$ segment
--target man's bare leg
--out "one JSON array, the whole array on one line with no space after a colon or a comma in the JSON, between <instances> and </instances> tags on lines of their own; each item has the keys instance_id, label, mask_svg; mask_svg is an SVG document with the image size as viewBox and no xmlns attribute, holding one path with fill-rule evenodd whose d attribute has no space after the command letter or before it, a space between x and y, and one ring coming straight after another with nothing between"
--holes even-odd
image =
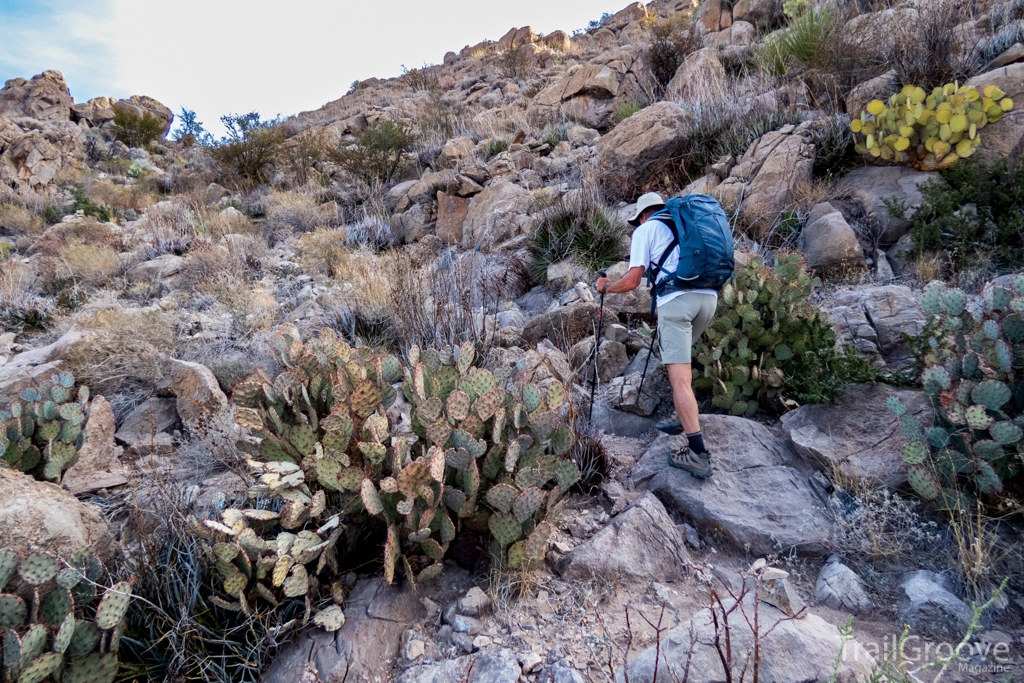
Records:
<instances>
[{"instance_id":1,"label":"man's bare leg","mask_svg":"<svg viewBox=\"0 0 1024 683\"><path fill-rule=\"evenodd\" d=\"M686 434L693 434L700 431L698 405L692 389L692 371L691 364L672 363L666 366L672 390L675 409Z\"/></svg>"}]
</instances>

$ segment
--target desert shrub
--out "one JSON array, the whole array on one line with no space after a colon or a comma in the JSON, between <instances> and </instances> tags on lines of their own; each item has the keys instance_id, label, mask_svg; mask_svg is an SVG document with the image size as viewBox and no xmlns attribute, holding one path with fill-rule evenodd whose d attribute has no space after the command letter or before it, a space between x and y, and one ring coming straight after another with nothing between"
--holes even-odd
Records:
<instances>
[{"instance_id":1,"label":"desert shrub","mask_svg":"<svg viewBox=\"0 0 1024 683\"><path fill-rule=\"evenodd\" d=\"M502 138L494 138L489 140L484 150L485 159L490 159L507 150L509 146L507 141Z\"/></svg>"},{"instance_id":2,"label":"desert shrub","mask_svg":"<svg viewBox=\"0 0 1024 683\"><path fill-rule=\"evenodd\" d=\"M226 115L220 118L227 130L227 135L210 150L215 161L220 165L222 173L225 177L243 185L260 185L268 183L272 169L280 158L283 135L276 120L263 121L258 111L240 115Z\"/></svg>"},{"instance_id":3,"label":"desert shrub","mask_svg":"<svg viewBox=\"0 0 1024 683\"><path fill-rule=\"evenodd\" d=\"M954 81L961 81L975 74L983 64L977 45L961 45L961 33L955 30L958 25L971 19L971 5L959 0L939 0L926 10L915 13L915 19L898 22L891 29L895 37L891 68L895 68L900 84L921 85L929 87Z\"/></svg>"},{"instance_id":4,"label":"desert shrub","mask_svg":"<svg viewBox=\"0 0 1024 683\"><path fill-rule=\"evenodd\" d=\"M0 231L12 236L33 235L42 232L45 227L45 222L42 216L35 213L23 205L3 202L0 206Z\"/></svg>"},{"instance_id":5,"label":"desert shrub","mask_svg":"<svg viewBox=\"0 0 1024 683\"><path fill-rule=\"evenodd\" d=\"M72 188L68 191L73 195L74 203L72 207L73 212L82 211L85 216L94 218L102 222L110 222L113 218L113 214L109 207L101 203L97 203L87 196L84 190L80 188Z\"/></svg>"},{"instance_id":6,"label":"desert shrub","mask_svg":"<svg viewBox=\"0 0 1024 683\"><path fill-rule=\"evenodd\" d=\"M381 120L368 125L359 135L356 143L339 146L330 153L332 160L346 171L371 186L390 183L402 167L407 153L411 151L418 137L406 123L399 121Z\"/></svg>"},{"instance_id":7,"label":"desert shrub","mask_svg":"<svg viewBox=\"0 0 1024 683\"><path fill-rule=\"evenodd\" d=\"M506 50L502 52L495 57L495 64L497 71L502 77L515 80L522 80L526 78L532 70L532 54L516 48Z\"/></svg>"},{"instance_id":8,"label":"desert shrub","mask_svg":"<svg viewBox=\"0 0 1024 683\"><path fill-rule=\"evenodd\" d=\"M614 122L619 123L630 117L641 109L640 103L635 100L631 100L618 103L615 108L614 113Z\"/></svg>"},{"instance_id":9,"label":"desert shrub","mask_svg":"<svg viewBox=\"0 0 1024 683\"><path fill-rule=\"evenodd\" d=\"M161 311L134 309L130 310L115 306L97 310L83 311L70 322L88 335L88 342L71 345L65 358L66 366L82 383L88 385L94 392L107 398L119 423L139 404L151 395L158 383L164 379L164 368L166 357L173 354L176 336L172 316Z\"/></svg>"},{"instance_id":10,"label":"desert shrub","mask_svg":"<svg viewBox=\"0 0 1024 683\"><path fill-rule=\"evenodd\" d=\"M325 275L333 278L341 275L348 255L346 230L342 228L330 229L320 228L304 234L295 242L294 249L298 260L306 271Z\"/></svg>"},{"instance_id":11,"label":"desert shrub","mask_svg":"<svg viewBox=\"0 0 1024 683\"><path fill-rule=\"evenodd\" d=\"M197 144L207 146L211 146L214 142L212 135L206 130L203 123L198 120L196 112L183 107L177 118L178 125L173 134L174 139L180 142L186 146L191 146Z\"/></svg>"},{"instance_id":12,"label":"desert shrub","mask_svg":"<svg viewBox=\"0 0 1024 683\"><path fill-rule=\"evenodd\" d=\"M307 596L325 597L313 622L331 632L343 625L344 591L336 580L350 567L376 555L388 583L401 576L411 587L439 576L445 555L459 533L491 539L498 560L524 570L541 563L560 508L557 501L581 476L569 457L574 438L563 417L568 410L566 389L555 381L542 390L510 366L489 370L473 366L476 356L474 345L409 351L407 363L365 347L352 349L328 328L303 345L294 326L279 327L271 342L278 363L287 370L273 381L260 370L232 392L237 422L259 441L244 448L256 461L252 467L264 477L250 495L270 499L273 510L229 509L209 521L204 532L208 550L219 556L217 590L210 602L246 613L261 605L306 605ZM398 399L393 384L404 379L401 392L412 405L412 429L420 438L415 443L393 431L386 409ZM246 563L233 531L223 523L252 529L254 562ZM302 533L287 555L277 544L260 540ZM256 566L275 567L278 580L255 571Z\"/></svg>"},{"instance_id":13,"label":"desert shrub","mask_svg":"<svg viewBox=\"0 0 1024 683\"><path fill-rule=\"evenodd\" d=\"M958 163L942 173L943 182L932 181L921 185L923 201L911 217L911 231L917 251L921 253L943 251L947 253L953 266L958 269L969 268L980 260L991 260L997 268L1016 268L1024 259L1024 164L1011 171L1005 159L991 166L978 159L971 158Z\"/></svg>"},{"instance_id":14,"label":"desert shrub","mask_svg":"<svg viewBox=\"0 0 1024 683\"><path fill-rule=\"evenodd\" d=\"M327 225L328 219L313 198L307 194L294 192L272 192L267 206L265 229L273 241L280 241L292 235L309 232L319 227Z\"/></svg>"},{"instance_id":15,"label":"desert shrub","mask_svg":"<svg viewBox=\"0 0 1024 683\"><path fill-rule=\"evenodd\" d=\"M662 88L666 87L688 55L704 46L693 28L689 19L677 14L669 18L657 20L649 25L650 43L644 54L646 64L653 78Z\"/></svg>"},{"instance_id":16,"label":"desert shrub","mask_svg":"<svg viewBox=\"0 0 1024 683\"><path fill-rule=\"evenodd\" d=\"M107 208L113 216L124 217L130 211L138 214L156 202L158 197L149 189L145 183L137 183L130 185L117 184L106 181L95 181L88 185L89 202L101 210L95 213L101 212L103 207Z\"/></svg>"},{"instance_id":17,"label":"desert shrub","mask_svg":"<svg viewBox=\"0 0 1024 683\"><path fill-rule=\"evenodd\" d=\"M284 154L289 166L294 174L297 185L302 186L308 182L317 163L327 158L329 145L324 130L321 128L304 131L285 143Z\"/></svg>"},{"instance_id":18,"label":"desert shrub","mask_svg":"<svg viewBox=\"0 0 1024 683\"><path fill-rule=\"evenodd\" d=\"M715 319L695 346L694 389L712 389L713 405L736 415L753 416L757 411L782 412L798 404L823 402L835 398L847 383L875 380L878 375L866 361L852 354L839 354L835 348L835 334L824 313L806 299L820 283L804 271L802 259L798 254L779 255L774 268L767 267L760 256L752 257L749 265L737 268L735 282L724 285Z\"/></svg>"},{"instance_id":19,"label":"desert shrub","mask_svg":"<svg viewBox=\"0 0 1024 683\"><path fill-rule=\"evenodd\" d=\"M75 240L68 243L61 255L61 261L58 265L54 274L57 278L67 278L81 286L92 288L107 284L118 271L120 267L120 263L117 251L108 246L100 244L89 244Z\"/></svg>"},{"instance_id":20,"label":"desert shrub","mask_svg":"<svg viewBox=\"0 0 1024 683\"><path fill-rule=\"evenodd\" d=\"M541 138L549 147L554 148L561 142L568 140L568 132L571 127L570 124L564 122L557 124L552 124L545 127L541 134Z\"/></svg>"},{"instance_id":21,"label":"desert shrub","mask_svg":"<svg viewBox=\"0 0 1024 683\"><path fill-rule=\"evenodd\" d=\"M734 107L723 107L716 101L691 105L695 118L691 133L679 161L682 178L686 183L705 174L707 165L717 162L721 157L731 155L740 156L760 137L785 125L801 123L802 115L798 112L783 108L771 108L764 104L756 104L746 112Z\"/></svg>"},{"instance_id":22,"label":"desert shrub","mask_svg":"<svg viewBox=\"0 0 1024 683\"><path fill-rule=\"evenodd\" d=\"M119 107L115 106L113 124L114 132L118 139L129 147L144 147L164 135L165 123L148 111L144 111L140 114L131 108L123 106Z\"/></svg>"},{"instance_id":23,"label":"desert shrub","mask_svg":"<svg viewBox=\"0 0 1024 683\"><path fill-rule=\"evenodd\" d=\"M758 55L760 64L769 73L776 76L785 76L793 58L806 67L824 62L823 56L834 42L839 40L843 22L838 12L831 8L823 8L818 11L807 12L791 20L784 29L773 34L765 40Z\"/></svg>"},{"instance_id":24,"label":"desert shrub","mask_svg":"<svg viewBox=\"0 0 1024 683\"><path fill-rule=\"evenodd\" d=\"M1024 408L1024 372L1015 355L1024 341L1024 274L1016 274L1009 283L988 283L979 296L969 296L959 289L935 282L926 287L919 300L930 321L924 334L927 344L921 381L935 413L932 425L922 425L898 399L890 398L888 404L909 441L900 452L908 467L908 479L915 493L945 509L973 513L980 497L1001 510L1003 497L1019 495L1022 439L1021 418Z\"/></svg>"},{"instance_id":25,"label":"desert shrub","mask_svg":"<svg viewBox=\"0 0 1024 683\"><path fill-rule=\"evenodd\" d=\"M842 114L833 114L812 129L812 141L815 146L814 176L818 178L835 178L845 174L859 161L854 149L854 138L849 126L849 118Z\"/></svg>"},{"instance_id":26,"label":"desert shrub","mask_svg":"<svg viewBox=\"0 0 1024 683\"><path fill-rule=\"evenodd\" d=\"M530 247L531 258L530 271L536 281L542 283L547 281L547 270L549 265L570 258L590 269L596 271L609 267L621 260L626 252L624 241L626 226L619 216L603 206L596 197L584 193L581 199L560 201L545 211L541 222L532 239Z\"/></svg>"},{"instance_id":27,"label":"desert shrub","mask_svg":"<svg viewBox=\"0 0 1024 683\"><path fill-rule=\"evenodd\" d=\"M58 312L57 307L52 299L37 296L35 284L37 276L30 267L15 260L0 261L0 329L6 332L33 332L45 329L53 323L54 317Z\"/></svg>"},{"instance_id":28,"label":"desert shrub","mask_svg":"<svg viewBox=\"0 0 1024 683\"><path fill-rule=\"evenodd\" d=\"M420 115L420 125L421 129L432 134L436 137L445 140L454 137L455 132L462 123L463 116L465 112L465 106L459 93L452 94L446 93L438 83L434 82L426 89L427 98Z\"/></svg>"},{"instance_id":29,"label":"desert shrub","mask_svg":"<svg viewBox=\"0 0 1024 683\"><path fill-rule=\"evenodd\" d=\"M364 209L363 215L357 220L345 226L346 244L351 247L365 247L375 251L379 251L397 246L400 242L400 236L393 227L386 212L369 210Z\"/></svg>"}]
</instances>

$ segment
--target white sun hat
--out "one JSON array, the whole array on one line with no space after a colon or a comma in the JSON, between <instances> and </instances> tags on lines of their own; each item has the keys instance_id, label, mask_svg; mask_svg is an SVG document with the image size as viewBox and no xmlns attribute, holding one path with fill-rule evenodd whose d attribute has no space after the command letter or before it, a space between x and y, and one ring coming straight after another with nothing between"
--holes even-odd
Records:
<instances>
[{"instance_id":1,"label":"white sun hat","mask_svg":"<svg viewBox=\"0 0 1024 683\"><path fill-rule=\"evenodd\" d=\"M630 225L635 226L639 225L638 219L643 212L653 207L664 207L665 202L659 194L655 192L650 192L641 196L638 200L634 211L627 221Z\"/></svg>"}]
</instances>

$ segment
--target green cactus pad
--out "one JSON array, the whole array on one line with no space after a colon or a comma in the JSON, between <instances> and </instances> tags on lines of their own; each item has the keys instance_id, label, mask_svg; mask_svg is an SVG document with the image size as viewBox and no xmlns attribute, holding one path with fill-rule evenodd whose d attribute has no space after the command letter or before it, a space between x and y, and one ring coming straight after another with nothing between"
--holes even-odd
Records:
<instances>
[{"instance_id":1,"label":"green cactus pad","mask_svg":"<svg viewBox=\"0 0 1024 683\"><path fill-rule=\"evenodd\" d=\"M421 583L433 580L443 572L443 563L437 562L430 565L423 569L416 577L416 582Z\"/></svg>"},{"instance_id":2,"label":"green cactus pad","mask_svg":"<svg viewBox=\"0 0 1024 683\"><path fill-rule=\"evenodd\" d=\"M951 379L946 369L940 366L932 366L922 372L921 379L924 389L926 393L934 394L940 391L947 389L951 386Z\"/></svg>"},{"instance_id":3,"label":"green cactus pad","mask_svg":"<svg viewBox=\"0 0 1024 683\"><path fill-rule=\"evenodd\" d=\"M431 538L427 538L421 542L421 546L426 556L432 560L437 561L441 561L444 554L444 548L435 540Z\"/></svg>"},{"instance_id":4,"label":"green cactus pad","mask_svg":"<svg viewBox=\"0 0 1024 683\"><path fill-rule=\"evenodd\" d=\"M488 522L488 527L492 535L500 545L505 546L512 544L522 536L522 526L512 515L504 513L495 513L490 516Z\"/></svg>"},{"instance_id":5,"label":"green cactus pad","mask_svg":"<svg viewBox=\"0 0 1024 683\"><path fill-rule=\"evenodd\" d=\"M988 380L978 384L971 393L973 401L984 406L990 410L998 410L1011 398L1011 393L1008 387L1004 383L997 380Z\"/></svg>"},{"instance_id":6,"label":"green cactus pad","mask_svg":"<svg viewBox=\"0 0 1024 683\"><path fill-rule=\"evenodd\" d=\"M92 621L77 620L75 623L73 635L65 652L68 657L73 658L81 657L93 651L99 643L101 639L101 632Z\"/></svg>"},{"instance_id":7,"label":"green cactus pad","mask_svg":"<svg viewBox=\"0 0 1024 683\"><path fill-rule=\"evenodd\" d=\"M927 440L930 445L936 448L944 448L949 444L950 435L948 431L941 427L931 427L925 430Z\"/></svg>"},{"instance_id":8,"label":"green cactus pad","mask_svg":"<svg viewBox=\"0 0 1024 683\"><path fill-rule=\"evenodd\" d=\"M983 405L975 405L967 408L965 414L968 426L973 430L980 431L986 430L994 423L993 418L988 415Z\"/></svg>"},{"instance_id":9,"label":"green cactus pad","mask_svg":"<svg viewBox=\"0 0 1024 683\"><path fill-rule=\"evenodd\" d=\"M358 447L363 456L376 465L381 464L384 460L387 452L386 447L379 443L363 442L359 442Z\"/></svg>"},{"instance_id":10,"label":"green cactus pad","mask_svg":"<svg viewBox=\"0 0 1024 683\"><path fill-rule=\"evenodd\" d=\"M540 440L546 440L558 426L560 420L557 414L551 411L546 411L531 415L529 424L531 429L536 437Z\"/></svg>"},{"instance_id":11,"label":"green cactus pad","mask_svg":"<svg viewBox=\"0 0 1024 683\"><path fill-rule=\"evenodd\" d=\"M52 674L59 670L63 662L63 655L59 653L51 652L39 656L23 667L17 683L39 683L45 680Z\"/></svg>"},{"instance_id":12,"label":"green cactus pad","mask_svg":"<svg viewBox=\"0 0 1024 683\"><path fill-rule=\"evenodd\" d=\"M1001 459L1005 454L1003 447L995 441L991 440L981 440L974 443L973 448L975 455L987 461L995 461Z\"/></svg>"},{"instance_id":13,"label":"green cactus pad","mask_svg":"<svg viewBox=\"0 0 1024 683\"><path fill-rule=\"evenodd\" d=\"M327 632L334 632L341 629L345 623L345 616L341 607L337 605L331 605L317 613L313 620L315 625Z\"/></svg>"},{"instance_id":14,"label":"green cactus pad","mask_svg":"<svg viewBox=\"0 0 1024 683\"><path fill-rule=\"evenodd\" d=\"M5 548L0 550L0 591L2 591L16 570L19 562L18 554L14 550Z\"/></svg>"},{"instance_id":15,"label":"green cactus pad","mask_svg":"<svg viewBox=\"0 0 1024 683\"><path fill-rule=\"evenodd\" d=\"M461 375L466 375L469 371L475 358L475 348L471 342L465 342L459 349L456 365L458 370Z\"/></svg>"},{"instance_id":16,"label":"green cactus pad","mask_svg":"<svg viewBox=\"0 0 1024 683\"><path fill-rule=\"evenodd\" d=\"M499 390L493 389L479 396L473 407L474 411L480 419L487 420L492 416L501 408L503 398Z\"/></svg>"},{"instance_id":17,"label":"green cactus pad","mask_svg":"<svg viewBox=\"0 0 1024 683\"><path fill-rule=\"evenodd\" d=\"M368 479L363 479L361 486L361 498L364 506L369 514L374 515L381 515L384 511L384 507L372 480Z\"/></svg>"},{"instance_id":18,"label":"green cactus pad","mask_svg":"<svg viewBox=\"0 0 1024 683\"><path fill-rule=\"evenodd\" d=\"M564 386L558 382L554 382L548 386L545 400L549 410L556 410L564 404L566 399L566 392Z\"/></svg>"},{"instance_id":19,"label":"green cactus pad","mask_svg":"<svg viewBox=\"0 0 1024 683\"><path fill-rule=\"evenodd\" d=\"M556 429L550 436L550 441L553 452L557 455L564 455L571 450L575 442L574 436L571 430L568 426L563 426Z\"/></svg>"},{"instance_id":20,"label":"green cactus pad","mask_svg":"<svg viewBox=\"0 0 1024 683\"><path fill-rule=\"evenodd\" d=\"M469 395L462 391L457 390L450 393L446 402L448 417L457 422L464 420L469 414L470 409L473 405Z\"/></svg>"},{"instance_id":21,"label":"green cactus pad","mask_svg":"<svg viewBox=\"0 0 1024 683\"><path fill-rule=\"evenodd\" d=\"M904 415L899 418L901 430L906 438L912 440L920 440L923 435L922 427L920 421L910 415Z\"/></svg>"},{"instance_id":22,"label":"green cactus pad","mask_svg":"<svg viewBox=\"0 0 1024 683\"><path fill-rule=\"evenodd\" d=\"M537 410L540 405L541 399L541 395L539 390L534 384L529 384L524 387L522 391L522 399L526 407L527 411L531 413Z\"/></svg>"},{"instance_id":23,"label":"green cactus pad","mask_svg":"<svg viewBox=\"0 0 1024 683\"><path fill-rule=\"evenodd\" d=\"M54 578L58 572L59 568L59 564L55 557L46 553L37 553L28 556L21 564L18 570L19 576L27 583L34 586L40 585Z\"/></svg>"},{"instance_id":24,"label":"green cactus pad","mask_svg":"<svg viewBox=\"0 0 1024 683\"><path fill-rule=\"evenodd\" d=\"M387 355L381 359L381 368L383 379L387 384L393 384L401 378L402 374L401 364L398 359L391 355Z\"/></svg>"},{"instance_id":25,"label":"green cactus pad","mask_svg":"<svg viewBox=\"0 0 1024 683\"><path fill-rule=\"evenodd\" d=\"M434 397L420 403L416 409L416 416L420 421L424 425L434 422L440 417L443 406L441 399Z\"/></svg>"},{"instance_id":26,"label":"green cactus pad","mask_svg":"<svg viewBox=\"0 0 1024 683\"><path fill-rule=\"evenodd\" d=\"M547 548L548 542L553 531L552 525L547 522L540 522L524 541L523 549L526 558L530 560L537 560L542 559Z\"/></svg>"},{"instance_id":27,"label":"green cactus pad","mask_svg":"<svg viewBox=\"0 0 1024 683\"><path fill-rule=\"evenodd\" d=\"M447 442L452 430L450 424L445 420L438 420L426 426L426 434L428 439L435 445L442 446Z\"/></svg>"},{"instance_id":28,"label":"green cactus pad","mask_svg":"<svg viewBox=\"0 0 1024 683\"><path fill-rule=\"evenodd\" d=\"M116 677L119 665L116 653L111 652L106 654L93 654L73 663L64 678L62 683L112 683Z\"/></svg>"},{"instance_id":29,"label":"green cactus pad","mask_svg":"<svg viewBox=\"0 0 1024 683\"><path fill-rule=\"evenodd\" d=\"M903 461L911 465L916 465L924 462L928 455L928 451L924 444L917 442L907 442L901 449L900 454Z\"/></svg>"},{"instance_id":30,"label":"green cactus pad","mask_svg":"<svg viewBox=\"0 0 1024 683\"><path fill-rule=\"evenodd\" d=\"M128 608L131 596L131 584L127 582L121 582L107 589L96 610L95 620L96 626L103 630L116 628L121 622Z\"/></svg>"},{"instance_id":31,"label":"green cactus pad","mask_svg":"<svg viewBox=\"0 0 1024 683\"><path fill-rule=\"evenodd\" d=\"M465 493L459 489L451 487L446 487L443 494L443 501L446 506L455 512L458 512L465 505L467 498Z\"/></svg>"},{"instance_id":32,"label":"green cactus pad","mask_svg":"<svg viewBox=\"0 0 1024 683\"><path fill-rule=\"evenodd\" d=\"M1018 426L1008 421L1002 421L994 424L989 428L989 432L993 440L1004 446L1012 445L1018 443L1024 436L1024 431Z\"/></svg>"},{"instance_id":33,"label":"green cactus pad","mask_svg":"<svg viewBox=\"0 0 1024 683\"><path fill-rule=\"evenodd\" d=\"M957 288L946 288L939 297L939 302L942 309L948 314L952 316L959 316L964 312L967 302L967 295L961 290Z\"/></svg>"},{"instance_id":34,"label":"green cactus pad","mask_svg":"<svg viewBox=\"0 0 1024 683\"><path fill-rule=\"evenodd\" d=\"M897 417L901 417L906 414L906 404L895 396L889 396L886 400L886 408L888 408L890 413L891 413Z\"/></svg>"},{"instance_id":35,"label":"green cactus pad","mask_svg":"<svg viewBox=\"0 0 1024 683\"><path fill-rule=\"evenodd\" d=\"M535 487L531 487L522 492L516 498L513 504L513 514L517 521L522 523L528 520L544 504L545 498L545 493L540 489Z\"/></svg>"},{"instance_id":36,"label":"green cactus pad","mask_svg":"<svg viewBox=\"0 0 1024 683\"><path fill-rule=\"evenodd\" d=\"M43 624L34 624L21 638L22 657L20 662L24 669L31 661L35 659L44 651L48 635L48 630Z\"/></svg>"},{"instance_id":37,"label":"green cactus pad","mask_svg":"<svg viewBox=\"0 0 1024 683\"><path fill-rule=\"evenodd\" d=\"M74 635L76 621L73 614L68 614L57 630L54 636L52 648L54 652L65 653Z\"/></svg>"},{"instance_id":38,"label":"green cactus pad","mask_svg":"<svg viewBox=\"0 0 1024 683\"><path fill-rule=\"evenodd\" d=\"M489 489L485 497L487 503L497 510L502 513L508 513L512 510L512 506L519 492L513 487L507 484L497 484Z\"/></svg>"},{"instance_id":39,"label":"green cactus pad","mask_svg":"<svg viewBox=\"0 0 1024 683\"><path fill-rule=\"evenodd\" d=\"M932 501L939 497L941 490L938 482L932 474L922 465L911 465L908 469L907 474L908 480L911 486L917 494L926 500Z\"/></svg>"},{"instance_id":40,"label":"green cactus pad","mask_svg":"<svg viewBox=\"0 0 1024 683\"><path fill-rule=\"evenodd\" d=\"M563 490L567 490L580 480L581 474L576 464L568 460L563 460L556 466L556 477L559 487Z\"/></svg>"},{"instance_id":41,"label":"green cactus pad","mask_svg":"<svg viewBox=\"0 0 1024 683\"><path fill-rule=\"evenodd\" d=\"M304 596L309 591L309 579L308 574L304 566L300 564L297 564L292 567L290 575L286 578L283 584L283 591L286 597L295 598Z\"/></svg>"},{"instance_id":42,"label":"green cactus pad","mask_svg":"<svg viewBox=\"0 0 1024 683\"><path fill-rule=\"evenodd\" d=\"M7 629L15 629L19 628L24 624L27 617L27 608L24 601L18 596L10 594L0 594L0 630Z\"/></svg>"},{"instance_id":43,"label":"green cactus pad","mask_svg":"<svg viewBox=\"0 0 1024 683\"><path fill-rule=\"evenodd\" d=\"M931 315L938 315L942 310L940 303L940 298L945 288L941 283L931 283L925 287L919 300L921 305L925 312Z\"/></svg>"},{"instance_id":44,"label":"green cactus pad","mask_svg":"<svg viewBox=\"0 0 1024 683\"><path fill-rule=\"evenodd\" d=\"M15 631L11 630L7 630L3 635L3 651L0 660L4 663L4 667L15 680L21 668L22 652L21 641Z\"/></svg>"},{"instance_id":45,"label":"green cactus pad","mask_svg":"<svg viewBox=\"0 0 1024 683\"><path fill-rule=\"evenodd\" d=\"M459 449L448 449L445 454L446 464L456 470L464 470L468 468L473 458L465 448Z\"/></svg>"},{"instance_id":46,"label":"green cactus pad","mask_svg":"<svg viewBox=\"0 0 1024 683\"><path fill-rule=\"evenodd\" d=\"M43 623L53 628L57 627L63 622L67 615L72 613L74 609L74 602L70 592L68 590L58 588L47 594L45 598L41 601L39 613Z\"/></svg>"}]
</instances>

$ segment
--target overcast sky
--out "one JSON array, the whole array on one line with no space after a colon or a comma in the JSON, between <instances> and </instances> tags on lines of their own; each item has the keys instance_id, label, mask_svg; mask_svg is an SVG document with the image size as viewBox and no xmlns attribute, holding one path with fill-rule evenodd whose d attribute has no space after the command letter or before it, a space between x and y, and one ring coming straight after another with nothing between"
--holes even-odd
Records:
<instances>
[{"instance_id":1,"label":"overcast sky","mask_svg":"<svg viewBox=\"0 0 1024 683\"><path fill-rule=\"evenodd\" d=\"M51 68L63 72L77 103L98 96L150 95L177 112L183 106L196 111L209 130L220 132L219 116L256 110L267 117L314 109L343 95L354 80L399 75L404 65L410 68L442 61L445 52L488 39L498 39L512 26L531 25L538 33L581 28L604 13L621 9L614 0L519 0L515 2L482 2L478 0L393 0L389 2L338 0L179 0L170 3L151 0L0 0L0 81L34 75Z\"/></svg>"}]
</instances>

